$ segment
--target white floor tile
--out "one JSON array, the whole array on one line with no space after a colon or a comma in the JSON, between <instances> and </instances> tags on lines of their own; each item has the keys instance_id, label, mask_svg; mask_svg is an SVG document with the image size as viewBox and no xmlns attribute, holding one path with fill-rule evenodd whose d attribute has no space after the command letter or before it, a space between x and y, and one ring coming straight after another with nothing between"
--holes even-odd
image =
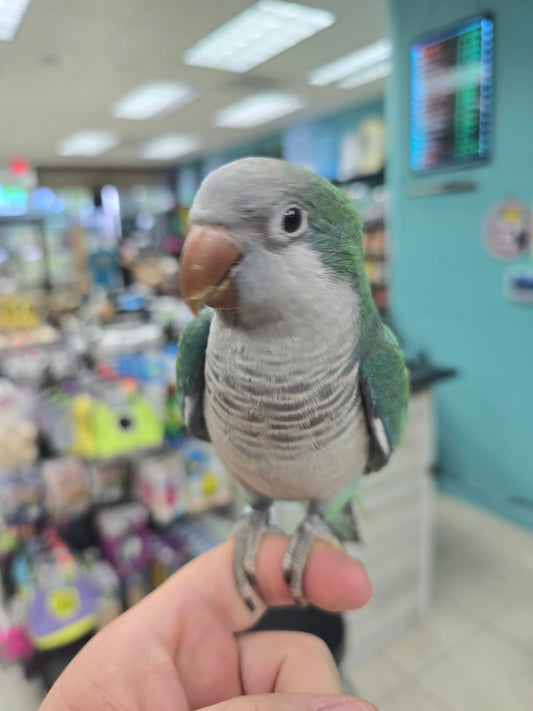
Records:
<instances>
[{"instance_id":1,"label":"white floor tile","mask_svg":"<svg viewBox=\"0 0 533 711\"><path fill-rule=\"evenodd\" d=\"M17 666L13 666L4 669L0 668L0 711L36 711L41 703L44 696L44 692L43 688L39 682L35 680L29 681L25 679L21 668Z\"/></svg>"},{"instance_id":2,"label":"white floor tile","mask_svg":"<svg viewBox=\"0 0 533 711\"><path fill-rule=\"evenodd\" d=\"M379 711L453 711L455 710L437 698L426 689L415 679L411 678L404 682L402 685L380 700L379 705Z\"/></svg>"},{"instance_id":3,"label":"white floor tile","mask_svg":"<svg viewBox=\"0 0 533 711\"><path fill-rule=\"evenodd\" d=\"M511 605L492 620L492 623L495 627L515 641L522 645L533 654L533 590L524 601Z\"/></svg>"},{"instance_id":4,"label":"white floor tile","mask_svg":"<svg viewBox=\"0 0 533 711\"><path fill-rule=\"evenodd\" d=\"M510 604L519 602L533 587L533 562L529 565L529 551L533 552L533 535L507 522L456 501L439 496L437 507L435 596L437 600L445 601L463 609L475 618L486 620L504 611Z\"/></svg>"},{"instance_id":5,"label":"white floor tile","mask_svg":"<svg viewBox=\"0 0 533 711\"><path fill-rule=\"evenodd\" d=\"M480 627L465 640L434 662L423 668L416 677L426 688L456 711L500 711L507 709L514 711L530 711L533 707L533 657L502 634L487 627Z\"/></svg>"},{"instance_id":6,"label":"white floor tile","mask_svg":"<svg viewBox=\"0 0 533 711\"><path fill-rule=\"evenodd\" d=\"M407 672L414 673L431 661L466 637L474 628L475 624L472 617L453 606L446 603L440 603L435 606L428 618L407 631L404 635L384 650L385 655Z\"/></svg>"},{"instance_id":7,"label":"white floor tile","mask_svg":"<svg viewBox=\"0 0 533 711\"><path fill-rule=\"evenodd\" d=\"M408 674L384 655L378 654L360 664L351 665L348 658L342 665L343 673L359 696L376 703L382 698L408 678Z\"/></svg>"},{"instance_id":8,"label":"white floor tile","mask_svg":"<svg viewBox=\"0 0 533 711\"><path fill-rule=\"evenodd\" d=\"M482 537L486 541L493 553L509 560L513 560L533 571L533 534L530 530L514 524L487 511L474 507L467 503L439 492L437 499L437 505L438 521L446 527L450 532L457 531L468 532L476 538Z\"/></svg>"}]
</instances>

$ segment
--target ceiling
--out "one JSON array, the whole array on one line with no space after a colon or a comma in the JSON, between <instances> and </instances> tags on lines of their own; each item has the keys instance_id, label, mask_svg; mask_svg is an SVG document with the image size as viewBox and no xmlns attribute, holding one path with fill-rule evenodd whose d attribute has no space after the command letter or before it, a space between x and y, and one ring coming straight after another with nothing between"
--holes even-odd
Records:
<instances>
[{"instance_id":1,"label":"ceiling","mask_svg":"<svg viewBox=\"0 0 533 711\"><path fill-rule=\"evenodd\" d=\"M181 54L202 37L253 3L246 0L34 0L14 41L0 43L0 166L14 157L25 157L35 166L155 166L163 164L140 159L137 152L141 143L165 133L189 133L199 136L204 143L203 153L248 141L253 138L271 133L297 116L325 113L376 98L383 93L383 79L352 90L309 86L305 80L310 70L379 39L386 34L386 0L302 0L301 4L328 9L338 18L335 24L245 74L240 74L183 65ZM200 98L164 118L136 121L112 118L109 111L111 104L131 89L144 82L157 79L175 79L192 84L202 92ZM308 100L308 107L299 113L253 129L214 128L211 123L214 112L256 91L272 88L298 92ZM121 137L121 144L98 158L59 157L55 153L56 142L81 129L113 130Z\"/></svg>"}]
</instances>

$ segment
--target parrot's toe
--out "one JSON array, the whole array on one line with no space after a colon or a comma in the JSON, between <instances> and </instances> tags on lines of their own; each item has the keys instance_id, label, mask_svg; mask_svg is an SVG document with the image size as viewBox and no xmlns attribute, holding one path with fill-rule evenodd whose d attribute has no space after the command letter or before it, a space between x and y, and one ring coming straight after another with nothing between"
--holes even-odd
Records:
<instances>
[{"instance_id":1,"label":"parrot's toe","mask_svg":"<svg viewBox=\"0 0 533 711\"><path fill-rule=\"evenodd\" d=\"M236 525L234 533L236 538L234 568L236 584L243 599L251 611L255 610L254 594L258 595L254 590L256 579L256 558L262 539L265 534L274 532L279 533L280 529L270 523L270 510L258 510L254 509L243 514Z\"/></svg>"},{"instance_id":2,"label":"parrot's toe","mask_svg":"<svg viewBox=\"0 0 533 711\"><path fill-rule=\"evenodd\" d=\"M342 545L339 540L323 520L319 514L314 513L307 516L299 525L293 535L283 559L283 575L290 587L294 602L298 605L304 605L303 586L303 579L308 559L313 543L317 540L323 540L337 546Z\"/></svg>"}]
</instances>

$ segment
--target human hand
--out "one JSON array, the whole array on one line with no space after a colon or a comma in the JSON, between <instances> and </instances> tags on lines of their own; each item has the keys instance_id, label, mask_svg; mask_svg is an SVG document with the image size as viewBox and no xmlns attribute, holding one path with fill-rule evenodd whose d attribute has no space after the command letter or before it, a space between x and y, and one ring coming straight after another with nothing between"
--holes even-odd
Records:
<instances>
[{"instance_id":1,"label":"human hand","mask_svg":"<svg viewBox=\"0 0 533 711\"><path fill-rule=\"evenodd\" d=\"M192 561L139 603L114 621L88 642L55 683L39 711L191 711L207 707L213 711L377 711L371 703L344 695L334 661L326 645L315 636L294 632L242 632L255 624L267 607L259 600L254 613L249 610L238 593L233 576L234 541L230 540ZM370 582L362 566L337 549L322 543L316 543L308 562L304 582L307 599L316 606L332 611L358 608L367 602L371 593ZM282 558L287 545L286 536L268 535L262 543L257 560L257 590L267 605L286 605L292 602L289 588L282 577Z\"/></svg>"}]
</instances>

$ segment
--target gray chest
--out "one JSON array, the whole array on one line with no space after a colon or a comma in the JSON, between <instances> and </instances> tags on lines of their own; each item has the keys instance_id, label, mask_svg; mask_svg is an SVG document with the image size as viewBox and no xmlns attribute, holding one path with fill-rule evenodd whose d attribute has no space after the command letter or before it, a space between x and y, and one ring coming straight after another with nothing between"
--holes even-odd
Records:
<instances>
[{"instance_id":1,"label":"gray chest","mask_svg":"<svg viewBox=\"0 0 533 711\"><path fill-rule=\"evenodd\" d=\"M208 429L219 455L230 473L252 491L277 499L326 499L338 492L365 468L368 450L368 435L358 387L357 364L352 362L353 333L325 332L313 338L306 334L286 338L261 341L246 332L222 327L215 319L207 349L205 410Z\"/></svg>"}]
</instances>

